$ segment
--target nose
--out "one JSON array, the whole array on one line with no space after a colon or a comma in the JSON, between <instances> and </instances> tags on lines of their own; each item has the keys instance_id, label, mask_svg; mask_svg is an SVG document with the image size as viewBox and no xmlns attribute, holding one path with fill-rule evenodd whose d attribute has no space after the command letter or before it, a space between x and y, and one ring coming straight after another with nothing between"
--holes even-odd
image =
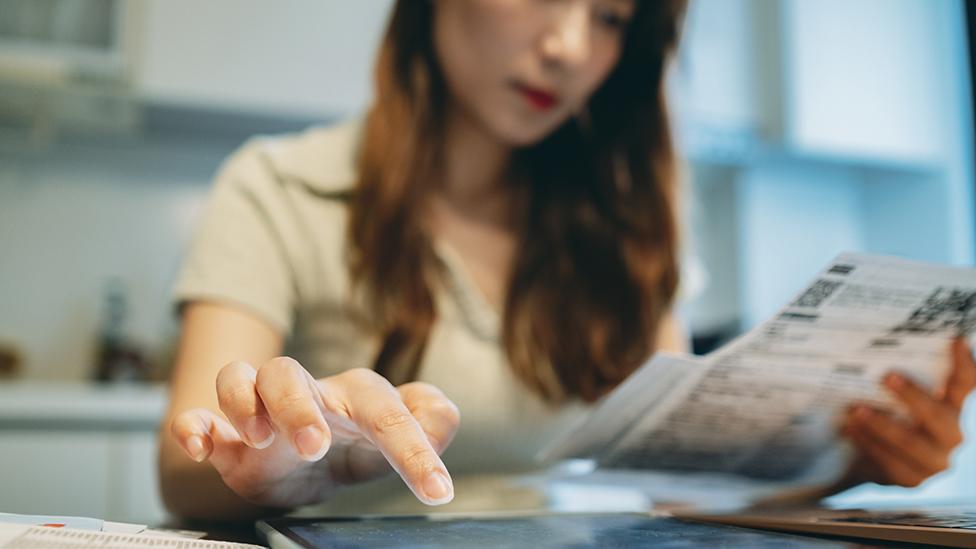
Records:
<instances>
[{"instance_id":1,"label":"nose","mask_svg":"<svg viewBox=\"0 0 976 549\"><path fill-rule=\"evenodd\" d=\"M541 50L546 61L571 67L585 62L590 57L590 47L591 23L588 2L573 1L564 3L553 23L543 37Z\"/></svg>"}]
</instances>

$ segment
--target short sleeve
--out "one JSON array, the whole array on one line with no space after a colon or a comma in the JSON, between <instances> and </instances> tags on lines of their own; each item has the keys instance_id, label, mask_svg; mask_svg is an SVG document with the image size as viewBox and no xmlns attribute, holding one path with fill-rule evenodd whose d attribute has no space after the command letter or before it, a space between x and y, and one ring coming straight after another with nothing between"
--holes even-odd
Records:
<instances>
[{"instance_id":1,"label":"short sleeve","mask_svg":"<svg viewBox=\"0 0 976 549\"><path fill-rule=\"evenodd\" d=\"M173 294L177 308L191 301L204 300L233 304L253 312L286 335L292 330L296 295L294 270L289 261L285 239L289 233L284 225L289 217L285 190L263 155L261 139L250 141L230 157L219 170L201 223L197 228L177 279Z\"/></svg>"}]
</instances>

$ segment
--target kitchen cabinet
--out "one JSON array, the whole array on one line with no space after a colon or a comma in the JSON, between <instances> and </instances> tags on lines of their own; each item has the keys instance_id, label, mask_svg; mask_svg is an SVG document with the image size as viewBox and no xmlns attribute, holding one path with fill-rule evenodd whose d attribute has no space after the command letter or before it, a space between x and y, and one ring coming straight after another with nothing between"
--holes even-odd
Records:
<instances>
[{"instance_id":1,"label":"kitchen cabinet","mask_svg":"<svg viewBox=\"0 0 976 549\"><path fill-rule=\"evenodd\" d=\"M959 69L951 52L959 8L956 2L933 3L926 0L866 0L852 3L841 0L692 0L671 92L689 156L707 161L749 161L750 154L772 152L858 164L881 163L912 169L929 167L941 160L947 144L946 126L952 123L951 113L946 112L945 96Z\"/></svg>"},{"instance_id":2,"label":"kitchen cabinet","mask_svg":"<svg viewBox=\"0 0 976 549\"><path fill-rule=\"evenodd\" d=\"M945 8L952 3L926 0L785 0L782 5L783 69L785 138L788 146L810 152L893 160L900 163L910 162L929 163L939 158L945 144L943 99L947 75L946 61L953 59L946 50L946 37L951 35Z\"/></svg>"},{"instance_id":3,"label":"kitchen cabinet","mask_svg":"<svg viewBox=\"0 0 976 549\"><path fill-rule=\"evenodd\" d=\"M775 10L775 0L697 0L689 5L675 72L673 73L671 94L673 102L682 122L721 132L763 135L769 132L771 110L767 100L766 72L771 68L763 60L769 49L765 47L775 34L774 22L769 22L770 10Z\"/></svg>"},{"instance_id":4,"label":"kitchen cabinet","mask_svg":"<svg viewBox=\"0 0 976 549\"><path fill-rule=\"evenodd\" d=\"M0 512L27 514L73 515L144 524L160 524L166 519L159 496L156 466L157 430L164 408L165 395L162 387L110 386L25 382L0 384Z\"/></svg>"},{"instance_id":5,"label":"kitchen cabinet","mask_svg":"<svg viewBox=\"0 0 976 549\"><path fill-rule=\"evenodd\" d=\"M256 0L214 0L206 2L187 0L152 0L144 3L136 22L142 29L134 86L137 94L155 102L221 109L256 111L287 116L333 116L357 111L365 107L371 94L371 71L375 48L379 41L392 2L388 0L358 0L354 2L324 2L317 0L297 0L281 3Z\"/></svg>"}]
</instances>

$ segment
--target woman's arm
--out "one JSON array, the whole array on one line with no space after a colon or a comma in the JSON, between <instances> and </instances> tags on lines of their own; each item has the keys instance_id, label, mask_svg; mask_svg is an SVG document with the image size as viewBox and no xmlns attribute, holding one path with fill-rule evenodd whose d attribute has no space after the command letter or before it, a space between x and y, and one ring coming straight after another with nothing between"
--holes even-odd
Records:
<instances>
[{"instance_id":1,"label":"woman's arm","mask_svg":"<svg viewBox=\"0 0 976 549\"><path fill-rule=\"evenodd\" d=\"M274 509L254 505L245 501L228 488L214 468L208 463L198 463L190 459L169 431L175 416L188 409L203 408L220 413L215 383L220 369L231 361L242 360L255 364L263 364L281 353L284 338L267 323L256 316L237 307L207 302L194 302L187 305L183 315L182 330L177 357L171 379L169 407L162 425L160 440L160 476L162 497L168 510L177 516L210 520L242 520L272 514Z\"/></svg>"}]
</instances>

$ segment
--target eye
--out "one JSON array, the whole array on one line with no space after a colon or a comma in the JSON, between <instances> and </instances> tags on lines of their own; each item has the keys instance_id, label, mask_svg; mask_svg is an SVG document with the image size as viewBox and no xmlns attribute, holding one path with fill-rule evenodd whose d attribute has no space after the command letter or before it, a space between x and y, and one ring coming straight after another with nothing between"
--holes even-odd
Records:
<instances>
[{"instance_id":1,"label":"eye","mask_svg":"<svg viewBox=\"0 0 976 549\"><path fill-rule=\"evenodd\" d=\"M623 10L617 10L610 8L597 8L594 16L598 24L610 30L621 31L625 29L629 23L632 16L628 13L623 12Z\"/></svg>"}]
</instances>

